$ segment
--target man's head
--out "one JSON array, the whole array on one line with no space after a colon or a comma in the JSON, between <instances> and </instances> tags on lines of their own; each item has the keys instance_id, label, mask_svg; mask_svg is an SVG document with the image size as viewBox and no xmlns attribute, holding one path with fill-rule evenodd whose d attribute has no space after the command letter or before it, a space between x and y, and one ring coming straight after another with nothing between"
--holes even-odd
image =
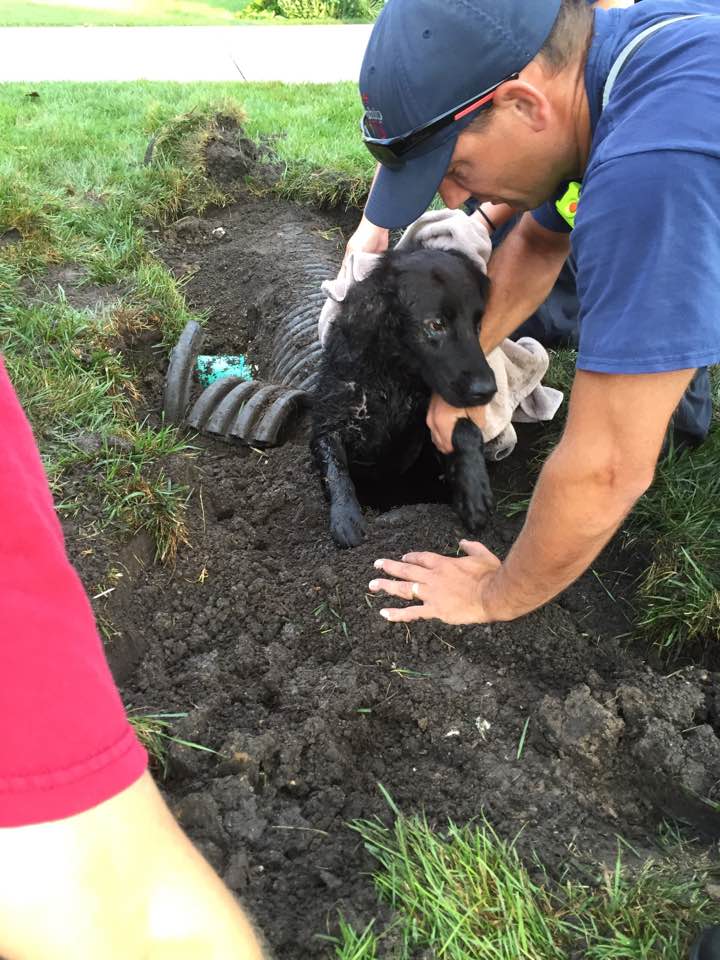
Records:
<instances>
[{"instance_id":1,"label":"man's head","mask_svg":"<svg viewBox=\"0 0 720 960\"><path fill-rule=\"evenodd\" d=\"M530 209L549 197L561 180L579 174L587 144L587 110L582 79L585 55L592 31L592 13L586 0L389 0L374 30L363 63L360 86L366 112L364 122L365 136L384 143L367 145L392 162L396 169L382 168L366 210L369 220L381 226L403 226L421 215L439 188L447 206L458 206L470 195ZM450 114L432 128L430 137L425 136L428 123ZM410 133L414 134L400 143L392 139ZM395 159L387 149L400 153Z\"/></svg>"}]
</instances>

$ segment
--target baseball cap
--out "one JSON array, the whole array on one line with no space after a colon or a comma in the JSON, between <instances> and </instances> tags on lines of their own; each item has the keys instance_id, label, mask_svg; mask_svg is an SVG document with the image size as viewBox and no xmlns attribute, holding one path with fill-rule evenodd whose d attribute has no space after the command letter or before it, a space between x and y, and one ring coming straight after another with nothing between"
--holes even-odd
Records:
<instances>
[{"instance_id":1,"label":"baseball cap","mask_svg":"<svg viewBox=\"0 0 720 960\"><path fill-rule=\"evenodd\" d=\"M388 0L374 27L362 63L359 85L366 125L380 137L403 136L523 69L538 53L551 32L562 0ZM474 112L439 131L405 156L405 163L398 169L380 168L365 209L370 222L386 228L405 226L423 213L430 204L444 176L460 132L474 119Z\"/></svg>"}]
</instances>

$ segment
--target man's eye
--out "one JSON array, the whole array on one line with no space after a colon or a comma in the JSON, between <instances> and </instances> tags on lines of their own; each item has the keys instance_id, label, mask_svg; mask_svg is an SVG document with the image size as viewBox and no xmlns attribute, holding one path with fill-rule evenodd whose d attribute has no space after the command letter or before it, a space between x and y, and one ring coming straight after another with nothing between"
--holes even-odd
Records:
<instances>
[{"instance_id":1,"label":"man's eye","mask_svg":"<svg viewBox=\"0 0 720 960\"><path fill-rule=\"evenodd\" d=\"M439 318L433 318L425 321L425 326L428 331L434 333L439 333L443 332L445 328L445 324L443 320Z\"/></svg>"}]
</instances>

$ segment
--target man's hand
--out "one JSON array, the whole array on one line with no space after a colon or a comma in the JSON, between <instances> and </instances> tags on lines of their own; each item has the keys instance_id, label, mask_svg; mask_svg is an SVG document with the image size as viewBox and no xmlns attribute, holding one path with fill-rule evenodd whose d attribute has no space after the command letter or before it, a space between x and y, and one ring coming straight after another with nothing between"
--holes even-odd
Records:
<instances>
[{"instance_id":1,"label":"man's hand","mask_svg":"<svg viewBox=\"0 0 720 960\"><path fill-rule=\"evenodd\" d=\"M382 253L388 249L389 243L389 230L373 224L363 215L360 223L354 234L349 238L344 257L344 261L349 254L362 252L371 253Z\"/></svg>"},{"instance_id":2,"label":"man's hand","mask_svg":"<svg viewBox=\"0 0 720 960\"><path fill-rule=\"evenodd\" d=\"M438 394L433 394L429 406L426 421L433 443L442 454L450 454L453 450L452 437L455 425L458 419L469 418L481 429L485 425L486 411L484 406L465 408L459 408L451 406Z\"/></svg>"},{"instance_id":3,"label":"man's hand","mask_svg":"<svg viewBox=\"0 0 720 960\"><path fill-rule=\"evenodd\" d=\"M373 592L383 590L401 599L423 601L421 606L380 611L387 620L400 621L436 617L452 624L514 619L542 606L580 576L606 544L639 497L649 488L667 424L693 375L693 369L648 374L603 374L580 370L576 375L566 424L562 439L544 466L536 485L524 527L503 564L479 544L462 544L470 557L454 560L430 554L409 554L401 564L386 560L378 561L381 569L399 580L374 580L370 587Z\"/></svg>"},{"instance_id":4,"label":"man's hand","mask_svg":"<svg viewBox=\"0 0 720 960\"><path fill-rule=\"evenodd\" d=\"M492 602L491 587L494 576L501 566L500 560L480 543L462 540L459 547L466 552L467 557L451 558L427 552L406 554L401 562L385 559L375 561L375 568L398 579L375 579L368 584L371 592L382 592L404 600L416 600L420 603L404 608L388 608L380 611L381 616L392 622L408 622L421 619L437 618L449 624L487 623L503 618Z\"/></svg>"}]
</instances>

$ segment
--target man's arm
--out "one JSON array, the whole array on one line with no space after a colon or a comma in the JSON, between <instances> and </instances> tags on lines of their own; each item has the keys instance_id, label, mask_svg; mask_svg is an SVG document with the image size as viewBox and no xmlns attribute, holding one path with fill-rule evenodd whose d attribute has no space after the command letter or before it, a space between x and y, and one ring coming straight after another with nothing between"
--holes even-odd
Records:
<instances>
[{"instance_id":1,"label":"man's arm","mask_svg":"<svg viewBox=\"0 0 720 960\"><path fill-rule=\"evenodd\" d=\"M420 585L415 592L423 604L383 611L386 618L397 622L436 617L452 624L514 619L546 603L585 571L650 484L668 422L693 375L694 369L652 374L614 375L577 371L566 428L562 438L540 475L523 529L503 564L479 543L464 545L470 556L457 559L426 553L406 555L400 563L389 560L378 561L379 568L400 580L374 580L369 589L412 600L412 583Z\"/></svg>"},{"instance_id":2,"label":"man's arm","mask_svg":"<svg viewBox=\"0 0 720 960\"><path fill-rule=\"evenodd\" d=\"M482 322L480 340L483 350L487 354L518 328L546 299L555 283L569 252L570 241L567 233L555 233L543 227L529 214L525 214L491 258L488 271L491 282L490 298ZM480 426L484 425L484 407L463 409L452 407L438 395L434 395L428 411L427 422L435 445L443 454L452 451L452 433L457 419L468 416Z\"/></svg>"},{"instance_id":3,"label":"man's arm","mask_svg":"<svg viewBox=\"0 0 720 960\"><path fill-rule=\"evenodd\" d=\"M48 823L0 829L0 955L9 960L195 960L261 960L265 956L252 927L235 900L176 823L147 772L138 781L118 795L81 814Z\"/></svg>"}]
</instances>

